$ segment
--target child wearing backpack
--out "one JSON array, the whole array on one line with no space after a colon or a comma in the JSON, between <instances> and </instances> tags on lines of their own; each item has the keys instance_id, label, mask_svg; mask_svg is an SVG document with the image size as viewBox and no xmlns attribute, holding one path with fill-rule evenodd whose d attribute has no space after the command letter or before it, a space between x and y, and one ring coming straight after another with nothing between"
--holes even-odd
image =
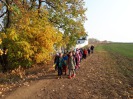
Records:
<instances>
[{"instance_id":1,"label":"child wearing backpack","mask_svg":"<svg viewBox=\"0 0 133 99\"><path fill-rule=\"evenodd\" d=\"M63 58L63 54L61 53L59 53L59 57L56 61L56 63L58 70L58 79L63 77L62 76L63 72L62 74L63 67L65 64L65 62Z\"/></svg>"},{"instance_id":2,"label":"child wearing backpack","mask_svg":"<svg viewBox=\"0 0 133 99\"><path fill-rule=\"evenodd\" d=\"M68 58L68 57L66 53L64 53L63 57L65 64L63 66L63 73L64 71L66 76L67 73L67 63L66 65Z\"/></svg>"}]
</instances>

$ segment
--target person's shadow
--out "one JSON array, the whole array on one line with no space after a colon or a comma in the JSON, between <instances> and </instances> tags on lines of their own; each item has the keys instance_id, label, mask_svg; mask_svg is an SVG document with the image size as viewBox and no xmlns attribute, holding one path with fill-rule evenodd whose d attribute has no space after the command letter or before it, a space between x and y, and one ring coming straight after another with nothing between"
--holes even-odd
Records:
<instances>
[{"instance_id":1,"label":"person's shadow","mask_svg":"<svg viewBox=\"0 0 133 99\"><path fill-rule=\"evenodd\" d=\"M45 74L46 75L39 76L36 78L28 78L27 80L29 81L42 80L48 79L46 80L51 79L58 79L57 71L53 70L54 71L51 71ZM68 78L68 76L63 74L62 77L62 79L64 79Z\"/></svg>"}]
</instances>

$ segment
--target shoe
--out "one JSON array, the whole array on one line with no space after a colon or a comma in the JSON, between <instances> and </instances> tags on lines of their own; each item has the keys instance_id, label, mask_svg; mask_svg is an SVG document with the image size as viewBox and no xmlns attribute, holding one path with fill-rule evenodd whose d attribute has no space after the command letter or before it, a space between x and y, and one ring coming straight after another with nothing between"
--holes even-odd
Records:
<instances>
[{"instance_id":1,"label":"shoe","mask_svg":"<svg viewBox=\"0 0 133 99\"><path fill-rule=\"evenodd\" d=\"M67 78L72 79L72 77L70 76Z\"/></svg>"},{"instance_id":2,"label":"shoe","mask_svg":"<svg viewBox=\"0 0 133 99\"><path fill-rule=\"evenodd\" d=\"M76 75L74 73L73 77L75 78Z\"/></svg>"},{"instance_id":3,"label":"shoe","mask_svg":"<svg viewBox=\"0 0 133 99\"><path fill-rule=\"evenodd\" d=\"M75 76L74 75L73 73L71 77Z\"/></svg>"}]
</instances>

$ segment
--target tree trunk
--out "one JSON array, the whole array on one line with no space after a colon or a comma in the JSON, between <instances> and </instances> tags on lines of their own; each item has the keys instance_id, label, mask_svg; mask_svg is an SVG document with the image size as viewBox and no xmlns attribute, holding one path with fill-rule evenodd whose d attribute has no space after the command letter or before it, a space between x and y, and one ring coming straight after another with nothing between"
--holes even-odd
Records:
<instances>
[{"instance_id":1,"label":"tree trunk","mask_svg":"<svg viewBox=\"0 0 133 99\"><path fill-rule=\"evenodd\" d=\"M10 16L11 18L11 10L10 12L9 8L7 8L7 19L6 28L9 28L10 26L11 20ZM8 0L6 0L7 5L10 5L10 1Z\"/></svg>"},{"instance_id":2,"label":"tree trunk","mask_svg":"<svg viewBox=\"0 0 133 99\"><path fill-rule=\"evenodd\" d=\"M38 11L39 14L40 12L41 4L42 4L41 0L39 0Z\"/></svg>"}]
</instances>

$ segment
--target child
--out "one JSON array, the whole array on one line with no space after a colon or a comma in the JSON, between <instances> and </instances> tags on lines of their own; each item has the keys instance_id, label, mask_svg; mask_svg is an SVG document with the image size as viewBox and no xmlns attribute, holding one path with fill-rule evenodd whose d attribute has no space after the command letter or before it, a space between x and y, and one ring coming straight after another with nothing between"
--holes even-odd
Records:
<instances>
[{"instance_id":1,"label":"child","mask_svg":"<svg viewBox=\"0 0 133 99\"><path fill-rule=\"evenodd\" d=\"M54 60L55 70L55 71L59 69L58 68L56 62L57 62L59 57L59 53L56 53Z\"/></svg>"},{"instance_id":2,"label":"child","mask_svg":"<svg viewBox=\"0 0 133 99\"><path fill-rule=\"evenodd\" d=\"M90 52L91 52L90 48L88 48L88 54L90 57Z\"/></svg>"},{"instance_id":3,"label":"child","mask_svg":"<svg viewBox=\"0 0 133 99\"><path fill-rule=\"evenodd\" d=\"M80 51L78 49L76 52L76 70L80 68L80 58L81 60L80 55Z\"/></svg>"},{"instance_id":4,"label":"child","mask_svg":"<svg viewBox=\"0 0 133 99\"><path fill-rule=\"evenodd\" d=\"M63 57L65 64L63 66L63 73L64 71L66 76L67 73L67 67L66 63L68 59L68 57L66 53L64 53Z\"/></svg>"},{"instance_id":5,"label":"child","mask_svg":"<svg viewBox=\"0 0 133 99\"><path fill-rule=\"evenodd\" d=\"M62 53L59 53L59 57L56 61L57 69L58 67L58 79L61 78L62 78L62 69L64 64L65 66L65 64Z\"/></svg>"},{"instance_id":6,"label":"child","mask_svg":"<svg viewBox=\"0 0 133 99\"><path fill-rule=\"evenodd\" d=\"M84 54L84 58L85 60L87 56L87 52L88 53L86 49L85 48L83 52Z\"/></svg>"},{"instance_id":7,"label":"child","mask_svg":"<svg viewBox=\"0 0 133 99\"><path fill-rule=\"evenodd\" d=\"M75 59L72 54L72 52L69 52L68 63L69 75L69 79L72 79L70 78L75 77L75 65L76 67Z\"/></svg>"}]
</instances>

